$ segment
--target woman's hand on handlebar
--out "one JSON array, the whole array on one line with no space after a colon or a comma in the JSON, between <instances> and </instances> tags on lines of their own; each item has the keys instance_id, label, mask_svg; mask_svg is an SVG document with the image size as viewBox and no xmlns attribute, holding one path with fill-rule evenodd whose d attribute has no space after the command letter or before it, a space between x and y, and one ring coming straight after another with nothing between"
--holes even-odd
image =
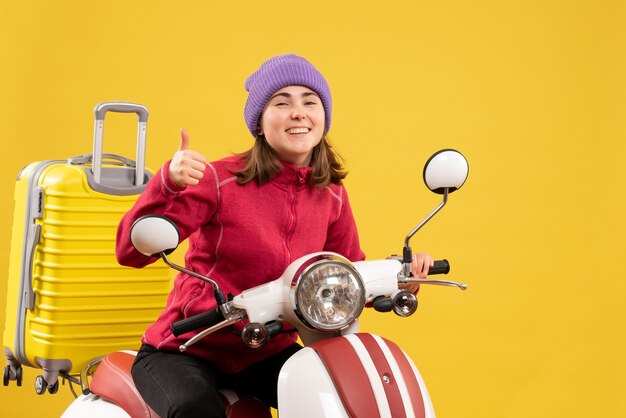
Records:
<instances>
[{"instance_id":1,"label":"woman's hand on handlebar","mask_svg":"<svg viewBox=\"0 0 626 418\"><path fill-rule=\"evenodd\" d=\"M433 258L429 254L425 253L415 253L412 257L412 273L414 277L421 278L426 278L428 274L429 268L433 266L434 262ZM417 293L419 289L419 283L409 283L405 289L413 293Z\"/></svg>"}]
</instances>

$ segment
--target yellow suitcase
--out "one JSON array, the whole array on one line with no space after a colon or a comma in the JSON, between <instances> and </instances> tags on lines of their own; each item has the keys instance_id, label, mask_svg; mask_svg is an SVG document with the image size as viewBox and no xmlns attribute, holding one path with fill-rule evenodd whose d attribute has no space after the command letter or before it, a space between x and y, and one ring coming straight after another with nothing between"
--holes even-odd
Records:
<instances>
[{"instance_id":1,"label":"yellow suitcase","mask_svg":"<svg viewBox=\"0 0 626 418\"><path fill-rule=\"evenodd\" d=\"M33 163L24 168L18 177L15 189L15 201L9 269L4 340L7 363L2 381L6 387L12 379L21 385L22 365L42 369L43 375L38 376L35 384L37 393L57 392L59 375L76 383L80 383L76 376L83 371L90 361L111 351L138 348L145 329L163 309L171 285L169 269L162 263L156 263L143 269L133 269L120 266L115 257L115 240L117 225L121 217L134 203L152 174L144 168L146 137L147 110L144 106L126 102L107 102L95 106L94 154L62 160L54 160ZM136 113L138 117L137 162L112 154L102 154L103 121L107 112Z\"/></svg>"}]
</instances>

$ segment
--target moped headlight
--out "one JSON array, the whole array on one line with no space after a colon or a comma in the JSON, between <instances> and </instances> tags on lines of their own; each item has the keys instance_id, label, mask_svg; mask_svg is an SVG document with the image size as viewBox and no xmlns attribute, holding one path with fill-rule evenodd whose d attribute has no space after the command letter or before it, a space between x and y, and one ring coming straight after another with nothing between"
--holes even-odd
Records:
<instances>
[{"instance_id":1,"label":"moped headlight","mask_svg":"<svg viewBox=\"0 0 626 418\"><path fill-rule=\"evenodd\" d=\"M310 328L325 331L338 331L350 325L361 314L365 301L365 291L362 279L357 271L347 260L336 257L321 256L317 259L310 260L296 276L292 284L292 305L298 317Z\"/></svg>"}]
</instances>

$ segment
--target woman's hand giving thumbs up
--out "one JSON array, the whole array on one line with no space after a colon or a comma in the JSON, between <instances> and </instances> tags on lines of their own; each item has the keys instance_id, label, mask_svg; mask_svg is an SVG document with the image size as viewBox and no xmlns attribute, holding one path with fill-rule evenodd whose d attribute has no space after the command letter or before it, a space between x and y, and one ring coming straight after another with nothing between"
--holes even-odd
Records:
<instances>
[{"instance_id":1,"label":"woman's hand giving thumbs up","mask_svg":"<svg viewBox=\"0 0 626 418\"><path fill-rule=\"evenodd\" d=\"M180 187L184 187L190 185L197 185L202 178L206 167L207 160L204 155L189 149L189 137L188 133L185 129L181 129L181 138L180 147L173 157L169 167L169 175L171 180Z\"/></svg>"}]
</instances>

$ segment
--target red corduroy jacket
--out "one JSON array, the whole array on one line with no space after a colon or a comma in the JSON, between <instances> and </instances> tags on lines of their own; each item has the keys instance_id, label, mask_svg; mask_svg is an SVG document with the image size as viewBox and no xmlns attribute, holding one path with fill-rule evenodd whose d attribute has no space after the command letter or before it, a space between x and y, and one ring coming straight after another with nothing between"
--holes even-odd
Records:
<instances>
[{"instance_id":1,"label":"red corduroy jacket","mask_svg":"<svg viewBox=\"0 0 626 418\"><path fill-rule=\"evenodd\" d=\"M189 248L185 256L186 268L207 276L218 282L225 293L239 294L244 290L278 278L290 263L303 255L324 250L336 252L353 261L363 260L365 256L360 247L357 230L344 185L332 185L319 189L310 183L311 167L299 168L283 162L283 171L266 184L259 186L254 181L240 186L230 170L240 167L240 159L234 156L208 164L200 184L181 188L174 184L169 177L169 161L157 172L133 207L120 222L117 235L116 252L120 264L139 268L156 261L137 252L130 243L130 227L137 218L149 214L165 215L177 224L181 240L189 238ZM181 273L176 278L165 309L154 323L147 329L142 341L164 351L178 351L178 347L197 332L191 332L175 338L171 333L170 324L216 307L212 286L203 281ZM218 331L191 347L187 353L207 359L222 371L235 372L284 349L296 340L296 334L278 334L262 349L252 349L245 346L237 335L242 326Z\"/></svg>"}]
</instances>

